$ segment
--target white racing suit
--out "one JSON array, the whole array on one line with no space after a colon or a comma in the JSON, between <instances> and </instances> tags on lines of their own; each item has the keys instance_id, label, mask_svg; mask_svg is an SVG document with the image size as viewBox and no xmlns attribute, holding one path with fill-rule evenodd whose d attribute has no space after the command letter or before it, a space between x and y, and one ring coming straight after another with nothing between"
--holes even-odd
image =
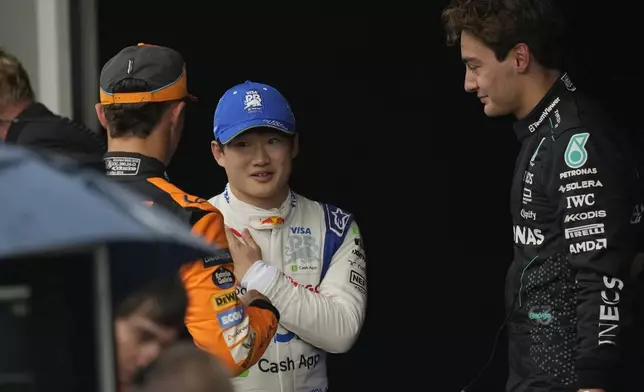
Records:
<instances>
[{"instance_id":1,"label":"white racing suit","mask_svg":"<svg viewBox=\"0 0 644 392\"><path fill-rule=\"evenodd\" d=\"M367 294L365 255L358 227L351 214L331 205L316 202L291 192L280 208L271 210L258 209L237 199L227 186L224 192L210 199L211 203L223 213L225 224L239 233L246 226L262 252L262 260L255 263L241 280L238 296L254 289L266 296L281 313L280 324L275 337L258 363L240 376L233 379L236 391L299 392L322 392L328 390L326 367L326 352L341 353L348 351L356 340L364 322ZM228 338L240 342L242 337L232 336Z\"/></svg>"}]
</instances>

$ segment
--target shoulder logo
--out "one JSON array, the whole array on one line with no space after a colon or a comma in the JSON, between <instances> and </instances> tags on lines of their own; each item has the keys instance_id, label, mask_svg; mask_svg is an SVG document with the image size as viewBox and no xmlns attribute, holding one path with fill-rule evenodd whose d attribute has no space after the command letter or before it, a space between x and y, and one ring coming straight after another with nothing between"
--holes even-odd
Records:
<instances>
[{"instance_id":1,"label":"shoulder logo","mask_svg":"<svg viewBox=\"0 0 644 392\"><path fill-rule=\"evenodd\" d=\"M340 208L336 207L335 211L331 211L332 218L331 220L331 224L330 228L339 236L343 236L345 230L350 217L351 216L340 209Z\"/></svg>"},{"instance_id":2,"label":"shoulder logo","mask_svg":"<svg viewBox=\"0 0 644 392\"><path fill-rule=\"evenodd\" d=\"M568 145L565 151L565 162L567 166L573 169L577 169L581 167L586 163L588 156L585 146L589 138L589 133L579 133L572 136L569 141Z\"/></svg>"},{"instance_id":3,"label":"shoulder logo","mask_svg":"<svg viewBox=\"0 0 644 392\"><path fill-rule=\"evenodd\" d=\"M565 73L560 79L564 84L567 90L571 91L575 91L577 89L576 88L572 81L567 73Z\"/></svg>"}]
</instances>

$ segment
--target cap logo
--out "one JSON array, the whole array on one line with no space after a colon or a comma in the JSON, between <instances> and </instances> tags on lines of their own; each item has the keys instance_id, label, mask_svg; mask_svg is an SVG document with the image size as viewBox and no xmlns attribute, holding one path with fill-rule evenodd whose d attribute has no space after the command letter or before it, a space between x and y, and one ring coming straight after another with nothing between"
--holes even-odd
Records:
<instances>
[{"instance_id":1,"label":"cap logo","mask_svg":"<svg viewBox=\"0 0 644 392\"><path fill-rule=\"evenodd\" d=\"M134 60L133 59L129 59L128 62L128 67L126 72L128 75L131 74L131 73L133 69L133 64Z\"/></svg>"},{"instance_id":2,"label":"cap logo","mask_svg":"<svg viewBox=\"0 0 644 392\"><path fill-rule=\"evenodd\" d=\"M261 111L263 110L262 98L260 94L257 90L249 90L245 92L244 105L244 110L250 113Z\"/></svg>"}]
</instances>

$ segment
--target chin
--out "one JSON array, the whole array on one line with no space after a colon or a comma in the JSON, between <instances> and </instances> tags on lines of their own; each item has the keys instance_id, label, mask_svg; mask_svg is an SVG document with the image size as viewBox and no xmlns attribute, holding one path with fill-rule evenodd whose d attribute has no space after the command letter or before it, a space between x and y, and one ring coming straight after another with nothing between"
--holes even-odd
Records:
<instances>
[{"instance_id":1,"label":"chin","mask_svg":"<svg viewBox=\"0 0 644 392\"><path fill-rule=\"evenodd\" d=\"M263 183L253 182L246 188L248 193L254 197L261 198L269 198L273 196L277 193L278 187L276 181L271 181L267 183Z\"/></svg>"},{"instance_id":2,"label":"chin","mask_svg":"<svg viewBox=\"0 0 644 392\"><path fill-rule=\"evenodd\" d=\"M484 106L484 113L489 117L497 117L504 116L510 114L510 111L504 109L491 103L489 103Z\"/></svg>"}]
</instances>

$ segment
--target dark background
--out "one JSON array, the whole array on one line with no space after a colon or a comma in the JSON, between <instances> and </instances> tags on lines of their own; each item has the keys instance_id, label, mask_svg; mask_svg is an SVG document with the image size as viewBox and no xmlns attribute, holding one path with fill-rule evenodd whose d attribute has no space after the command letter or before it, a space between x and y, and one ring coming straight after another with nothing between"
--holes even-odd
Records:
<instances>
[{"instance_id":1,"label":"dark background","mask_svg":"<svg viewBox=\"0 0 644 392\"><path fill-rule=\"evenodd\" d=\"M464 67L460 61L458 48L446 48L439 15L445 0L410 7L394 2L362 9L361 16L352 16L347 8L336 8L343 16L324 15L321 7L292 9L291 5L269 2L261 6L240 1L239 5L186 1L165 5L160 2L103 0L99 2L100 65L124 47L142 42L173 47L185 55L190 90L201 100L189 108L183 140L168 171L173 181L184 190L207 198L222 191L226 178L210 154L212 115L219 97L231 86L249 79L270 84L279 89L291 102L301 134L301 155L296 160L292 189L311 198L336 204L355 213L364 235L369 263L369 300L367 321L359 341L351 352L330 358L331 391L398 390L459 391L489 358L495 333L503 319L503 284L512 249L508 194L517 146L509 118L486 119L475 96L463 92ZM636 12L607 10L604 3L593 6L581 1L565 1L565 11L569 21L570 74L579 89L601 100L625 124L637 130L642 74ZM481 391L501 391L505 375L505 344L502 336L495 359L482 381Z\"/></svg>"}]
</instances>

